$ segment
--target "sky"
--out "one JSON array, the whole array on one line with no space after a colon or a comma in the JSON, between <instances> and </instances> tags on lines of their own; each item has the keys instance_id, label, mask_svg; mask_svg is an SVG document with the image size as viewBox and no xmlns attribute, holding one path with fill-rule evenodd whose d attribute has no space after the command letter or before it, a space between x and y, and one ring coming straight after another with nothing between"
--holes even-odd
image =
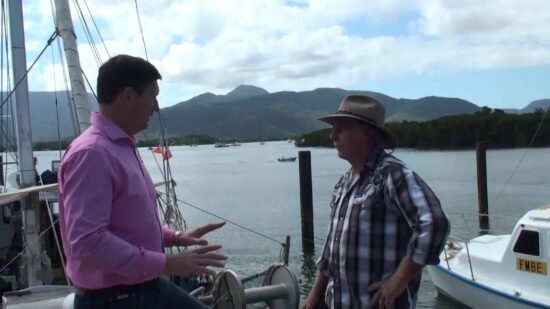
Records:
<instances>
[{"instance_id":1,"label":"sky","mask_svg":"<svg viewBox=\"0 0 550 309\"><path fill-rule=\"evenodd\" d=\"M206 92L225 94L241 84L254 85L270 91L307 91L322 87L375 91L397 98L414 99L432 95L465 99L477 105L498 108L523 108L533 100L550 98L550 2L545 0L252 0L137 0L148 58L161 72L159 103L161 107L167 107ZM128 54L146 58L134 0L79 0L80 7L91 30L98 56L94 57L93 50L86 36L74 1L70 1L82 67L94 88L99 64L117 54ZM41 0L23 0L28 64L33 62L54 30L51 1ZM53 91L65 88L59 62L58 43L54 42L37 64L29 78L29 90L34 91ZM92 13L101 37L95 29L88 12Z\"/></svg>"}]
</instances>

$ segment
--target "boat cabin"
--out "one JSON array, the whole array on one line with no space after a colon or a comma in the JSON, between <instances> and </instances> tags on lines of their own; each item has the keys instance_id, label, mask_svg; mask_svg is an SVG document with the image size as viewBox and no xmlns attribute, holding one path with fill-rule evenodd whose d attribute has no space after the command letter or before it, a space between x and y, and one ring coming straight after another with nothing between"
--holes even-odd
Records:
<instances>
[{"instance_id":1,"label":"boat cabin","mask_svg":"<svg viewBox=\"0 0 550 309\"><path fill-rule=\"evenodd\" d=\"M513 290L516 296L533 295L547 295L550 290L550 276L548 272L548 265L550 261L550 206L548 206L527 212L517 223L511 235L485 235L472 239L468 244L473 276L475 280L494 282L504 288ZM461 265L468 265L468 252L462 250L459 257Z\"/></svg>"}]
</instances>

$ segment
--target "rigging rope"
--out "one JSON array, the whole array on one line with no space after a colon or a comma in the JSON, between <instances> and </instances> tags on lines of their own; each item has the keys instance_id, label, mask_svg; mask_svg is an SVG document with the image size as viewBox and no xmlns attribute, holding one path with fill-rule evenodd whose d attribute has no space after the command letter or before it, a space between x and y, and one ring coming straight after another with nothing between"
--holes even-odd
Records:
<instances>
[{"instance_id":1,"label":"rigging rope","mask_svg":"<svg viewBox=\"0 0 550 309\"><path fill-rule=\"evenodd\" d=\"M4 106L8 99L10 99L13 94L18 87L25 79L34 66L41 57L45 51L50 45L52 41L56 38L58 34L56 30L50 37L47 42L46 46L45 46L31 65L26 71L21 78L15 85L13 89L14 90L11 90L6 99L3 100L0 106L0 108Z\"/></svg>"},{"instance_id":2,"label":"rigging rope","mask_svg":"<svg viewBox=\"0 0 550 309\"><path fill-rule=\"evenodd\" d=\"M53 73L54 77L53 78L54 87L55 101L56 116L57 130L58 144L59 158L61 159L62 155L61 144L61 137L60 126L59 115L58 100L57 85L56 81L55 58L55 54L53 48L52 51L52 59Z\"/></svg>"},{"instance_id":3,"label":"rigging rope","mask_svg":"<svg viewBox=\"0 0 550 309\"><path fill-rule=\"evenodd\" d=\"M44 235L47 232L52 228L59 222L59 218L58 218L41 233L39 235L32 243L25 245L25 246L16 256L0 269L0 273L4 272L3 271L23 254L28 250L30 251L30 249L31 245L35 245Z\"/></svg>"},{"instance_id":4,"label":"rigging rope","mask_svg":"<svg viewBox=\"0 0 550 309\"><path fill-rule=\"evenodd\" d=\"M99 30L96 23L92 13L91 12L88 5L86 0L84 0L84 3L88 12L89 15L101 41L106 53L109 59L110 58L111 58L110 54L104 41L100 31Z\"/></svg>"},{"instance_id":5,"label":"rigging rope","mask_svg":"<svg viewBox=\"0 0 550 309\"><path fill-rule=\"evenodd\" d=\"M94 41L93 36L89 28L83 13L78 2L79 1L73 0L74 5L76 6L78 15L81 22L81 25L83 28L84 33L89 43L90 48L98 66L98 67L102 64L101 58L97 49Z\"/></svg>"},{"instance_id":6,"label":"rigging rope","mask_svg":"<svg viewBox=\"0 0 550 309\"><path fill-rule=\"evenodd\" d=\"M285 244L271 237L256 231L250 228L244 226L231 220L224 218L209 211L202 209L201 208L190 203L184 201L178 198L178 202L182 203L195 209L222 220L227 222L242 229L250 232L284 246ZM165 194L161 192L160 194Z\"/></svg>"},{"instance_id":7,"label":"rigging rope","mask_svg":"<svg viewBox=\"0 0 550 309\"><path fill-rule=\"evenodd\" d=\"M135 6L138 22L140 32L144 48L146 59L148 62L149 60L148 53L146 44L143 31L140 15L139 11L138 4L137 0L135 0Z\"/></svg>"},{"instance_id":8,"label":"rigging rope","mask_svg":"<svg viewBox=\"0 0 550 309\"><path fill-rule=\"evenodd\" d=\"M76 113L76 109L74 107L75 104L71 104L72 100L70 95L69 90L65 91L66 97L68 103L66 108L70 109L71 123L72 121L73 136L77 136L78 132L77 130L78 126ZM65 88L63 89L70 89L66 70L63 68L68 68L65 64L65 60L63 56L63 50L61 46L61 40L59 36L56 40L58 49L58 53L61 64L62 71L64 84ZM53 24L56 25L56 12L55 12L53 0L50 0L50 4L52 12Z\"/></svg>"},{"instance_id":9,"label":"rigging rope","mask_svg":"<svg viewBox=\"0 0 550 309\"><path fill-rule=\"evenodd\" d=\"M547 108L541 120L538 125L532 138L529 144L523 153L518 163L515 167L511 174L508 178L506 182L493 200L491 204L495 204L509 184L511 180L515 175L524 159L526 157L527 153L532 146L535 140L535 139L539 133L541 128L550 109L548 108Z\"/></svg>"}]
</instances>

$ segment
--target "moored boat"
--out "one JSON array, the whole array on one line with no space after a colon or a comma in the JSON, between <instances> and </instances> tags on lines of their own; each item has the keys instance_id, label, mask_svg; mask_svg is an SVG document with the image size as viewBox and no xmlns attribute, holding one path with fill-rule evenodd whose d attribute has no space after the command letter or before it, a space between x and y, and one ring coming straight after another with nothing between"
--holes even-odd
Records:
<instances>
[{"instance_id":1,"label":"moored boat","mask_svg":"<svg viewBox=\"0 0 550 309\"><path fill-rule=\"evenodd\" d=\"M529 211L518 221L512 233L507 235L483 235L466 241L450 237L441 256L441 261L438 265L428 266L429 273L438 292L454 300L473 308L550 308L550 277L548 273L548 264L550 260L550 206Z\"/></svg>"}]
</instances>

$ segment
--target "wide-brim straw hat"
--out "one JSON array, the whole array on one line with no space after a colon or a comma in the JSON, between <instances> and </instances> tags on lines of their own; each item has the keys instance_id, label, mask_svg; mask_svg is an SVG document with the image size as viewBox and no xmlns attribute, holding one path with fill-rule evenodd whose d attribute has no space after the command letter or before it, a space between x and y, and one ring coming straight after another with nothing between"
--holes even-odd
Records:
<instances>
[{"instance_id":1,"label":"wide-brim straw hat","mask_svg":"<svg viewBox=\"0 0 550 309\"><path fill-rule=\"evenodd\" d=\"M319 118L319 120L326 122L332 125L336 119L347 118L351 118L359 120L379 130L382 134L384 142L384 147L387 149L394 149L397 145L397 138L392 132L385 127L385 108L383 104L374 98L364 95L355 95L348 95L342 100L336 113Z\"/></svg>"}]
</instances>

